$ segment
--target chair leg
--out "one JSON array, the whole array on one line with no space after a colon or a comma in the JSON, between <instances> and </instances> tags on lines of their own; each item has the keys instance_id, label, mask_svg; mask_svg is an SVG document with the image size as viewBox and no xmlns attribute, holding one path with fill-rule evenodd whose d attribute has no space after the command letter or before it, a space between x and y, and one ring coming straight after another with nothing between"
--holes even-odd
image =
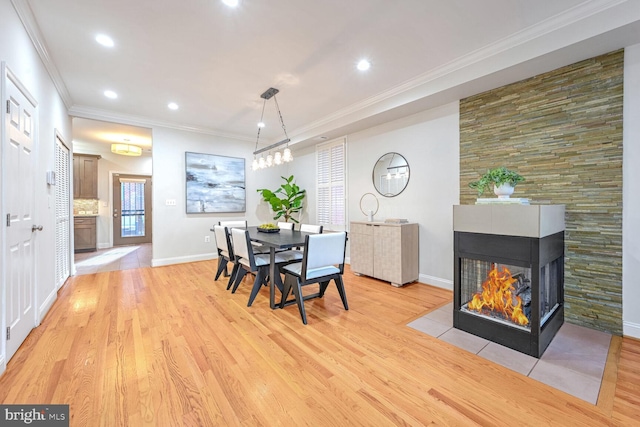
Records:
<instances>
[{"instance_id":1,"label":"chair leg","mask_svg":"<svg viewBox=\"0 0 640 427\"><path fill-rule=\"evenodd\" d=\"M232 290L232 293L235 293L240 283L244 277L248 272L249 271L245 270L242 266L239 266L234 283Z\"/></svg>"},{"instance_id":2,"label":"chair leg","mask_svg":"<svg viewBox=\"0 0 640 427\"><path fill-rule=\"evenodd\" d=\"M265 272L263 267L259 267L257 272L251 292L249 298L247 306L250 307L255 299L264 281L265 276Z\"/></svg>"},{"instance_id":3,"label":"chair leg","mask_svg":"<svg viewBox=\"0 0 640 427\"><path fill-rule=\"evenodd\" d=\"M228 260L221 256L220 256L218 260L218 266L214 281L215 280L219 280L218 279L223 271L226 271L227 261Z\"/></svg>"},{"instance_id":4,"label":"chair leg","mask_svg":"<svg viewBox=\"0 0 640 427\"><path fill-rule=\"evenodd\" d=\"M302 293L301 286L299 278L296 278L296 284L292 287L293 291L298 307L302 320L303 324L307 325L307 320Z\"/></svg>"},{"instance_id":5,"label":"chair leg","mask_svg":"<svg viewBox=\"0 0 640 427\"><path fill-rule=\"evenodd\" d=\"M285 278L282 291L281 296L280 308L283 309L288 296L292 288L292 281L296 281L295 277L289 274L285 274Z\"/></svg>"},{"instance_id":6,"label":"chair leg","mask_svg":"<svg viewBox=\"0 0 640 427\"><path fill-rule=\"evenodd\" d=\"M330 282L330 279L329 281L321 282L320 281L319 297L321 298L323 297L328 286Z\"/></svg>"},{"instance_id":7,"label":"chair leg","mask_svg":"<svg viewBox=\"0 0 640 427\"><path fill-rule=\"evenodd\" d=\"M234 280L237 274L239 265L238 263L234 263L233 266L231 274L230 274L226 290L229 290L234 282Z\"/></svg>"},{"instance_id":8,"label":"chair leg","mask_svg":"<svg viewBox=\"0 0 640 427\"><path fill-rule=\"evenodd\" d=\"M349 310L346 295L342 278L342 276L336 276L334 280L335 283L341 298L345 310Z\"/></svg>"}]
</instances>

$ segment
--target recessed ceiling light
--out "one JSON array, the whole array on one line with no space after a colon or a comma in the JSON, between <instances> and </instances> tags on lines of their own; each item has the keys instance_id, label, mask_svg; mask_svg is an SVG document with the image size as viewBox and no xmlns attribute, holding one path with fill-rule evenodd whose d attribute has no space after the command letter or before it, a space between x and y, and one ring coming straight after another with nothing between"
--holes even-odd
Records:
<instances>
[{"instance_id":1,"label":"recessed ceiling light","mask_svg":"<svg viewBox=\"0 0 640 427\"><path fill-rule=\"evenodd\" d=\"M369 61L365 59L363 59L359 61L357 65L357 69L361 71L365 71L369 69L371 65Z\"/></svg>"},{"instance_id":2,"label":"recessed ceiling light","mask_svg":"<svg viewBox=\"0 0 640 427\"><path fill-rule=\"evenodd\" d=\"M100 44L106 47L113 47L114 45L114 41L109 36L102 34L100 34L96 36L95 40Z\"/></svg>"},{"instance_id":3,"label":"recessed ceiling light","mask_svg":"<svg viewBox=\"0 0 640 427\"><path fill-rule=\"evenodd\" d=\"M179 108L178 104L175 103L175 102L171 102L168 104L168 108L172 110L177 110Z\"/></svg>"},{"instance_id":4,"label":"recessed ceiling light","mask_svg":"<svg viewBox=\"0 0 640 427\"><path fill-rule=\"evenodd\" d=\"M222 0L222 2L226 5L230 7L237 7L239 3L239 0Z\"/></svg>"},{"instance_id":5,"label":"recessed ceiling light","mask_svg":"<svg viewBox=\"0 0 640 427\"><path fill-rule=\"evenodd\" d=\"M257 126L260 128L264 128L265 127L265 123L261 121L262 122L258 122Z\"/></svg>"},{"instance_id":6,"label":"recessed ceiling light","mask_svg":"<svg viewBox=\"0 0 640 427\"><path fill-rule=\"evenodd\" d=\"M117 93L111 90L106 90L105 92L104 90L104 95L108 98L112 99L116 99L118 97Z\"/></svg>"}]
</instances>

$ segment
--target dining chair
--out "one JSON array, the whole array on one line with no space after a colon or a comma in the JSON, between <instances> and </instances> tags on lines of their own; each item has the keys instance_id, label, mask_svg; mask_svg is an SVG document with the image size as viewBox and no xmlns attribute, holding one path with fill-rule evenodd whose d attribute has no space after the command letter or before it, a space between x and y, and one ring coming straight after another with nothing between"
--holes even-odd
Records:
<instances>
[{"instance_id":1,"label":"dining chair","mask_svg":"<svg viewBox=\"0 0 640 427\"><path fill-rule=\"evenodd\" d=\"M294 228L294 223L284 222L278 222L277 224L279 229L293 230Z\"/></svg>"},{"instance_id":2,"label":"dining chair","mask_svg":"<svg viewBox=\"0 0 640 427\"><path fill-rule=\"evenodd\" d=\"M345 310L349 310L342 277L344 270L344 264L347 236L347 232L338 232L336 233L305 235L304 255L302 261L286 265L281 269L285 276L285 280L280 307L284 308L288 294L292 290L304 325L308 324L304 304L304 300L316 297L322 298L330 281L334 280L342 301ZM303 296L301 287L319 282L320 288L317 294Z\"/></svg>"},{"instance_id":3,"label":"dining chair","mask_svg":"<svg viewBox=\"0 0 640 427\"><path fill-rule=\"evenodd\" d=\"M219 225L226 227L230 230L233 228L247 228L247 220L230 220L228 221L219 221ZM261 243L253 242L252 243L254 249L254 253L269 253L269 248L264 247Z\"/></svg>"},{"instance_id":4,"label":"dining chair","mask_svg":"<svg viewBox=\"0 0 640 427\"><path fill-rule=\"evenodd\" d=\"M219 221L219 225L224 226L222 227L227 227L229 230L233 228L246 228L247 226L247 221L245 220L230 220L226 221Z\"/></svg>"},{"instance_id":5,"label":"dining chair","mask_svg":"<svg viewBox=\"0 0 640 427\"><path fill-rule=\"evenodd\" d=\"M289 250L282 253L282 255L287 261L292 262L298 261L302 260L303 256L303 252L302 248L298 247L299 248ZM314 233L318 233L318 234L323 232L323 225L301 224L300 229L301 232Z\"/></svg>"},{"instance_id":6,"label":"dining chair","mask_svg":"<svg viewBox=\"0 0 640 427\"><path fill-rule=\"evenodd\" d=\"M214 280L217 280L224 271L225 277L230 276L227 284L227 290L230 289L234 277L237 271L237 264L232 246L228 228L220 225L214 225L214 236L218 252L218 268ZM227 269L227 265L230 261L233 263L233 268L231 273L229 276Z\"/></svg>"},{"instance_id":7,"label":"dining chair","mask_svg":"<svg viewBox=\"0 0 640 427\"><path fill-rule=\"evenodd\" d=\"M248 230L244 229L232 228L231 233L235 256L238 263L238 269L235 276L233 284L232 293L235 293L240 283L246 274L250 272L255 274L255 280L249 298L247 306L251 306L258 292L263 285L267 285L270 263L270 254L255 254L250 239ZM281 264L285 262L277 252L275 258L276 269L280 263Z\"/></svg>"}]
</instances>

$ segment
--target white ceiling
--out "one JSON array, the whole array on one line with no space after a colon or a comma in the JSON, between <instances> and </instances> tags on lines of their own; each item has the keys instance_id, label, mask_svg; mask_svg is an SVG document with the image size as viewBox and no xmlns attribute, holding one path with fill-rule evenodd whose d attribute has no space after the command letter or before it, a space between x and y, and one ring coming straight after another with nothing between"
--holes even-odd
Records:
<instances>
[{"instance_id":1,"label":"white ceiling","mask_svg":"<svg viewBox=\"0 0 640 427\"><path fill-rule=\"evenodd\" d=\"M465 96L465 92L499 84L563 62L577 60L640 41L638 1L607 0L241 0L238 8L230 9L219 0L12 0L31 34L39 42L72 115L147 126L162 125L255 141L262 104L260 94L271 86L280 89L277 99L292 142L311 141L322 135L332 136ZM265 112L267 126L261 133L261 147L283 138L272 99ZM77 122L78 138L100 133L99 121L91 131L91 121ZM113 48L102 47L93 40L98 33L108 34L116 41ZM368 58L373 66L366 72L359 72L354 65L362 58ZM120 95L113 101L102 94L108 88ZM180 105L177 111L167 109L169 101ZM549 58L545 65L536 59Z\"/></svg>"}]
</instances>

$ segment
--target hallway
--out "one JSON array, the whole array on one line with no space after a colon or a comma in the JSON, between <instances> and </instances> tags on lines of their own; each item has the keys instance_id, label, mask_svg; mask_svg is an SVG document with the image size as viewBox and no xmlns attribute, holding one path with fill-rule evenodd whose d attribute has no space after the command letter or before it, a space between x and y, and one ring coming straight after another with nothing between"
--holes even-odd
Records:
<instances>
[{"instance_id":1,"label":"hallway","mask_svg":"<svg viewBox=\"0 0 640 427\"><path fill-rule=\"evenodd\" d=\"M125 270L151 266L152 248L152 243L127 246L120 246L99 250L95 252L76 253L74 257L76 268L76 275L83 275L103 272Z\"/></svg>"}]
</instances>

